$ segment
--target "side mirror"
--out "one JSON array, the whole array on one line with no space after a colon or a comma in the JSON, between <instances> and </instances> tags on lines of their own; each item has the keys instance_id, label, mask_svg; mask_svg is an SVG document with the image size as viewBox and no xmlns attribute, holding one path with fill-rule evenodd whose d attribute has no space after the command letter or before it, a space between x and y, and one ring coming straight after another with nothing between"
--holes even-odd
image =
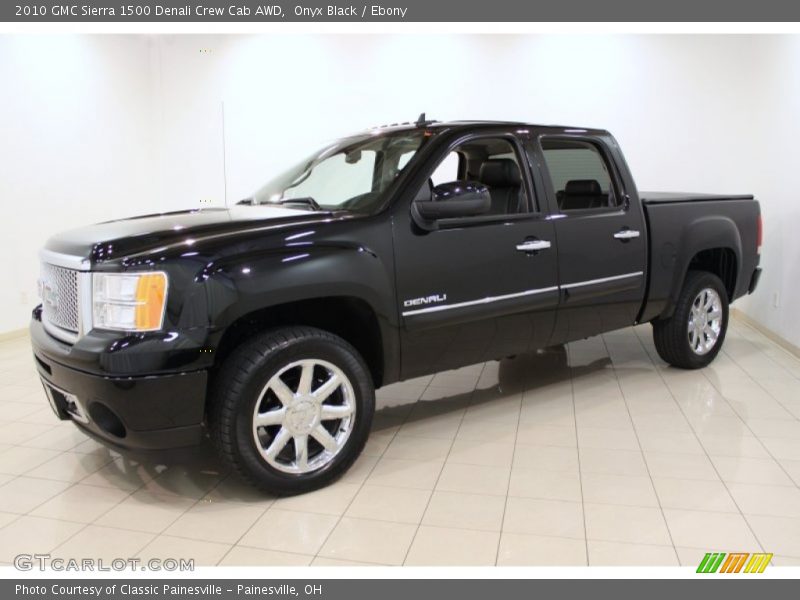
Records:
<instances>
[{"instance_id":1,"label":"side mirror","mask_svg":"<svg viewBox=\"0 0 800 600\"><path fill-rule=\"evenodd\" d=\"M414 204L419 215L426 220L432 220L476 216L488 213L491 209L491 197L488 188L480 182L459 180L438 185L431 190L429 199L417 199Z\"/></svg>"}]
</instances>

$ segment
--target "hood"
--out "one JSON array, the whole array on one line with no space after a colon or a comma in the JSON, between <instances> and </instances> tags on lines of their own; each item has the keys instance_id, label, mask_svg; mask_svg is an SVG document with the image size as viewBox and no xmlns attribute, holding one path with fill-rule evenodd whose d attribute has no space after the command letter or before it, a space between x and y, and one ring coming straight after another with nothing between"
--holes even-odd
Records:
<instances>
[{"instance_id":1,"label":"hood","mask_svg":"<svg viewBox=\"0 0 800 600\"><path fill-rule=\"evenodd\" d=\"M44 247L51 251L90 259L92 263L122 258L156 249L197 242L205 238L237 235L266 229L281 228L293 225L330 219L332 213L271 206L245 206L226 208L199 209L149 215L105 222L63 232L50 238Z\"/></svg>"}]
</instances>

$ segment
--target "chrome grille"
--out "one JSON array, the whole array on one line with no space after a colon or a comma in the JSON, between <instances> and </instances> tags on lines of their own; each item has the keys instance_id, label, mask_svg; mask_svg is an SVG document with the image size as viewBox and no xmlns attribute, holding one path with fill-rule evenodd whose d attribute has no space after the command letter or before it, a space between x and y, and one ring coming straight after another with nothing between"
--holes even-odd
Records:
<instances>
[{"instance_id":1,"label":"chrome grille","mask_svg":"<svg viewBox=\"0 0 800 600\"><path fill-rule=\"evenodd\" d=\"M80 330L78 289L78 271L57 266L43 262L41 270L41 277L40 281L44 320L62 329L76 333Z\"/></svg>"}]
</instances>

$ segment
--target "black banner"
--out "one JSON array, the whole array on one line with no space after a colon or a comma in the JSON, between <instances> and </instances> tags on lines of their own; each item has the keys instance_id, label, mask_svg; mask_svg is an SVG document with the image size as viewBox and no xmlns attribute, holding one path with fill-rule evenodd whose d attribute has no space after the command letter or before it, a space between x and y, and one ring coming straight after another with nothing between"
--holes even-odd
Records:
<instances>
[{"instance_id":1,"label":"black banner","mask_svg":"<svg viewBox=\"0 0 800 600\"><path fill-rule=\"evenodd\" d=\"M304 578L281 580L260 579L239 581L186 579L176 580L83 580L73 579L51 580L44 579L4 580L0 585L0 598L21 600L87 600L95 597L104 600L130 600L134 598L154 600L190 600L198 598L265 600L352 600L356 598L373 598L383 600L441 600L446 597L462 600L484 600L492 598L584 598L596 600L645 597L649 600L706 600L711 597L723 597L727 600L749 600L753 598L792 597L796 596L796 582L790 579L766 579L757 575L726 578L711 574L694 579L658 580L639 579L631 580L552 580L518 579L479 580L369 579L320 579Z\"/></svg>"},{"instance_id":2,"label":"black banner","mask_svg":"<svg viewBox=\"0 0 800 600\"><path fill-rule=\"evenodd\" d=\"M756 2L741 0L673 0L666 2L635 0L440 0L396 0L333 2L321 0L262 2L254 0L92 0L75 2L46 0L3 0L0 4L0 21L7 22L339 22L747 22L791 22L800 20L800 3L784 0L763 0Z\"/></svg>"}]
</instances>

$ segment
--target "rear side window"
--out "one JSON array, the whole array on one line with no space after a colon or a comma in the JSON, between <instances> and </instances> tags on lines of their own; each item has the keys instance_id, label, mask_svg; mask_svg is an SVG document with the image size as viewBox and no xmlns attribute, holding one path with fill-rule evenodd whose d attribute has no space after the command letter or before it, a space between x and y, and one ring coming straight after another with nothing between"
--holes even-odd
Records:
<instances>
[{"instance_id":1,"label":"rear side window","mask_svg":"<svg viewBox=\"0 0 800 600\"><path fill-rule=\"evenodd\" d=\"M605 158L595 144L578 140L550 139L544 138L541 143L545 161L556 196L560 210L564 211L593 209L617 206L617 200L608 164Z\"/></svg>"}]
</instances>

